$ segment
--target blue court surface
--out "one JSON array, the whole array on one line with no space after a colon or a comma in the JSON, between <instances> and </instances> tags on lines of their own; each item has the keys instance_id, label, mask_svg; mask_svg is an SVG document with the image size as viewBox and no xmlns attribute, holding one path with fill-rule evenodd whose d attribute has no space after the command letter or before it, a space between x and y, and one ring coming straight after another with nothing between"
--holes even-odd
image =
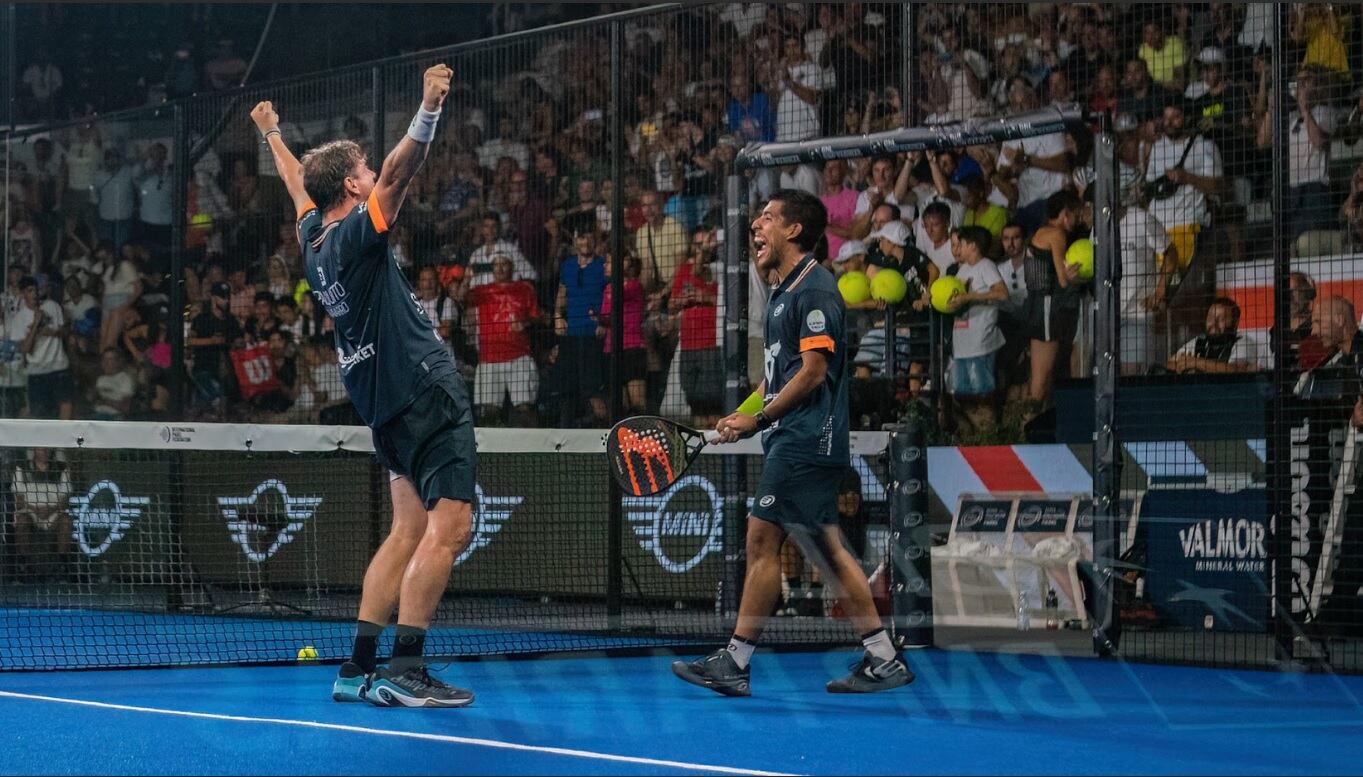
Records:
<instances>
[{"instance_id":1,"label":"blue court surface","mask_svg":"<svg viewBox=\"0 0 1363 777\"><path fill-rule=\"evenodd\" d=\"M454 710L383 709L329 700L334 665L0 674L0 772L31 774L990 774L1358 773L1363 766L1363 678L1144 665L1086 659L931 650L909 654L919 680L906 689L870 696L832 696L822 690L826 679L844 672L854 653L759 653L754 657L753 698L731 700L682 683L668 670L672 655L466 661L447 666L444 677L476 690L475 706Z\"/></svg>"}]
</instances>

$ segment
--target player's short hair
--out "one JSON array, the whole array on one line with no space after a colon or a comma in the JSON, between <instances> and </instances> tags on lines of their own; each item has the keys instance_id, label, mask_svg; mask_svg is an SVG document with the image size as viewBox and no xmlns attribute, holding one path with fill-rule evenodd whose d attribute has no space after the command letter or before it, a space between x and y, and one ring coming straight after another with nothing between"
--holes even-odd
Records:
<instances>
[{"instance_id":1,"label":"player's short hair","mask_svg":"<svg viewBox=\"0 0 1363 777\"><path fill-rule=\"evenodd\" d=\"M366 157L358 144L350 140L339 140L326 143L306 152L301 159L305 190L316 206L324 213L341 202L345 195L344 180L355 173L356 168Z\"/></svg>"},{"instance_id":2,"label":"player's short hair","mask_svg":"<svg viewBox=\"0 0 1363 777\"><path fill-rule=\"evenodd\" d=\"M780 202L782 217L788 224L799 223L803 228L794 241L800 248L808 252L815 248L827 225L827 210L821 200L808 192L797 189L779 189L771 195L770 200L774 202Z\"/></svg>"}]
</instances>

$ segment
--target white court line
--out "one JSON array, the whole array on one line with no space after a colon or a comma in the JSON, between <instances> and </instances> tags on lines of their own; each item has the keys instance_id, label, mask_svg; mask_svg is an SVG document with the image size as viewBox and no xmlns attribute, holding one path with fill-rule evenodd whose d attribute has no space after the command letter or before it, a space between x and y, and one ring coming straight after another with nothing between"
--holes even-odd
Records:
<instances>
[{"instance_id":1,"label":"white court line","mask_svg":"<svg viewBox=\"0 0 1363 777\"><path fill-rule=\"evenodd\" d=\"M451 743L527 752L533 752L605 761L674 768L685 770L762 777L786 777L787 773L718 766L554 747L530 745L486 739L437 734L390 730L313 721L231 715L155 708L5 691L0 691L0 697L58 703L105 709L204 719L272 724Z\"/></svg>"}]
</instances>

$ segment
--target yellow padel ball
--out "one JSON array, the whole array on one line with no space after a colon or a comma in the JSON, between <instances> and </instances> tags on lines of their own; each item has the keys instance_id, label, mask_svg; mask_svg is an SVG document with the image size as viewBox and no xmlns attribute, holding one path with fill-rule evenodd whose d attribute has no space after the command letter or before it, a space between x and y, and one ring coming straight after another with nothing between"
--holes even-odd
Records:
<instances>
[{"instance_id":1,"label":"yellow padel ball","mask_svg":"<svg viewBox=\"0 0 1363 777\"><path fill-rule=\"evenodd\" d=\"M1094 249L1092 241L1087 238L1082 238L1071 244L1067 250L1065 259L1067 264L1074 264L1078 266L1078 276L1080 280L1088 281L1092 279L1094 274Z\"/></svg>"},{"instance_id":2,"label":"yellow padel ball","mask_svg":"<svg viewBox=\"0 0 1363 777\"><path fill-rule=\"evenodd\" d=\"M871 283L866 274L860 271L850 271L843 274L838 280L838 287L846 304L851 305L858 304L865 301L871 297L872 289Z\"/></svg>"},{"instance_id":3,"label":"yellow padel ball","mask_svg":"<svg viewBox=\"0 0 1363 777\"><path fill-rule=\"evenodd\" d=\"M955 296L966 291L966 285L955 276L946 275L938 278L932 285L930 289L931 303L934 309L942 313L951 313L948 305Z\"/></svg>"},{"instance_id":4,"label":"yellow padel ball","mask_svg":"<svg viewBox=\"0 0 1363 777\"><path fill-rule=\"evenodd\" d=\"M891 304L897 304L903 300L907 292L908 284L902 273L893 269L881 269L870 281L870 291L872 298Z\"/></svg>"}]
</instances>

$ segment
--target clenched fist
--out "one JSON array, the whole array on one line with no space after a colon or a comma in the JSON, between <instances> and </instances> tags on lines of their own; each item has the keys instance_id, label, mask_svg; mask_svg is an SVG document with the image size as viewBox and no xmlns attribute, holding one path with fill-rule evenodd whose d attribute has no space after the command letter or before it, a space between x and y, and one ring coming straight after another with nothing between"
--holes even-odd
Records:
<instances>
[{"instance_id":1,"label":"clenched fist","mask_svg":"<svg viewBox=\"0 0 1363 777\"><path fill-rule=\"evenodd\" d=\"M251 112L251 117L258 129L262 134L268 131L273 130L278 128L279 117L274 108L271 101L262 101L255 106Z\"/></svg>"},{"instance_id":2,"label":"clenched fist","mask_svg":"<svg viewBox=\"0 0 1363 777\"><path fill-rule=\"evenodd\" d=\"M450 89L453 70L444 64L437 64L427 69L424 74L423 103L423 109L433 112L440 110L444 100Z\"/></svg>"}]
</instances>

